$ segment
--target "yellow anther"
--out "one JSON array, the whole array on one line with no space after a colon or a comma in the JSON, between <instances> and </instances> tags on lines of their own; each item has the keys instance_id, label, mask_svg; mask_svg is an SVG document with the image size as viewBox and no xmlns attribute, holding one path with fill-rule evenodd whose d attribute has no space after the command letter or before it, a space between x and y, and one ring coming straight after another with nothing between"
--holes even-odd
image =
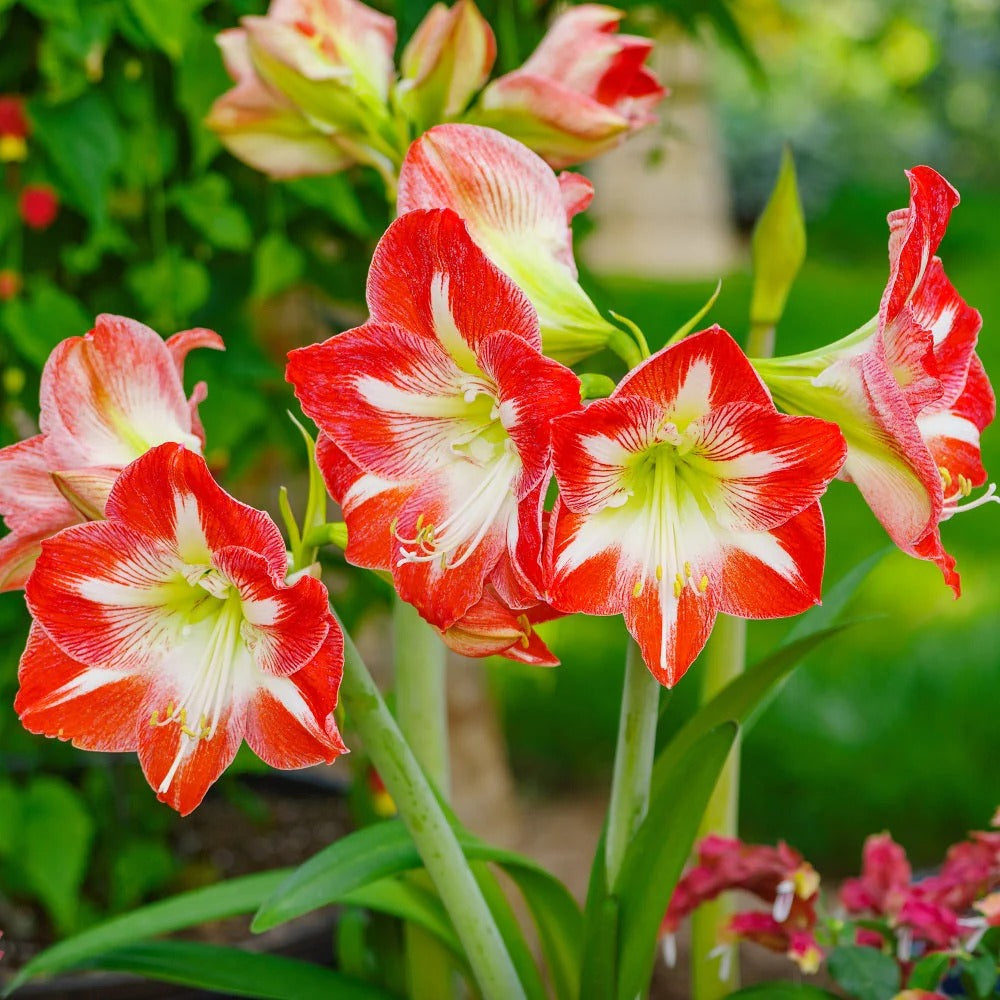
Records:
<instances>
[{"instance_id":1,"label":"yellow anther","mask_svg":"<svg viewBox=\"0 0 1000 1000\"><path fill-rule=\"evenodd\" d=\"M942 466L938 469L945 487L950 487L952 483L952 478L949 470L945 467Z\"/></svg>"},{"instance_id":2,"label":"yellow anther","mask_svg":"<svg viewBox=\"0 0 1000 1000\"><path fill-rule=\"evenodd\" d=\"M684 566L684 573L685 577L690 577L692 574L692 565L689 561L685 561Z\"/></svg>"},{"instance_id":3,"label":"yellow anther","mask_svg":"<svg viewBox=\"0 0 1000 1000\"><path fill-rule=\"evenodd\" d=\"M391 536L395 536L397 532L399 518L397 517L392 519L389 528L389 532Z\"/></svg>"},{"instance_id":4,"label":"yellow anther","mask_svg":"<svg viewBox=\"0 0 1000 1000\"><path fill-rule=\"evenodd\" d=\"M522 632L526 638L532 634L532 627L530 622L528 619L526 614L521 614L517 620L519 625L521 626Z\"/></svg>"},{"instance_id":5,"label":"yellow anther","mask_svg":"<svg viewBox=\"0 0 1000 1000\"><path fill-rule=\"evenodd\" d=\"M440 567L442 571L446 571L449 567L448 566L447 553L442 553L440 561Z\"/></svg>"},{"instance_id":6,"label":"yellow anther","mask_svg":"<svg viewBox=\"0 0 1000 1000\"><path fill-rule=\"evenodd\" d=\"M638 580L635 584L632 591L632 595L636 598L640 597L643 590L644 585L642 580Z\"/></svg>"},{"instance_id":7,"label":"yellow anther","mask_svg":"<svg viewBox=\"0 0 1000 1000\"><path fill-rule=\"evenodd\" d=\"M158 724L159 716L159 710L154 710L151 715L149 722L149 726L155 726Z\"/></svg>"},{"instance_id":8,"label":"yellow anther","mask_svg":"<svg viewBox=\"0 0 1000 1000\"><path fill-rule=\"evenodd\" d=\"M182 733L192 739L198 739L198 735L182 723L181 728Z\"/></svg>"},{"instance_id":9,"label":"yellow anther","mask_svg":"<svg viewBox=\"0 0 1000 1000\"><path fill-rule=\"evenodd\" d=\"M179 718L182 728L187 726L187 708L182 708L179 714Z\"/></svg>"},{"instance_id":10,"label":"yellow anther","mask_svg":"<svg viewBox=\"0 0 1000 1000\"><path fill-rule=\"evenodd\" d=\"M683 589L683 580L678 573L674 581L673 590L675 598L679 598Z\"/></svg>"},{"instance_id":11,"label":"yellow anther","mask_svg":"<svg viewBox=\"0 0 1000 1000\"><path fill-rule=\"evenodd\" d=\"M173 716L174 712L174 707L172 702L168 702L166 710L166 716L169 717Z\"/></svg>"},{"instance_id":12,"label":"yellow anther","mask_svg":"<svg viewBox=\"0 0 1000 1000\"><path fill-rule=\"evenodd\" d=\"M662 564L658 564L655 568L655 577L657 581L662 580L664 573Z\"/></svg>"},{"instance_id":13,"label":"yellow anther","mask_svg":"<svg viewBox=\"0 0 1000 1000\"><path fill-rule=\"evenodd\" d=\"M709 579L707 575L703 575L699 583L698 588L701 593L705 593L707 591L709 584Z\"/></svg>"},{"instance_id":14,"label":"yellow anther","mask_svg":"<svg viewBox=\"0 0 1000 1000\"><path fill-rule=\"evenodd\" d=\"M419 533L422 527L424 519L424 515L420 514L417 519L415 525L416 529Z\"/></svg>"},{"instance_id":15,"label":"yellow anther","mask_svg":"<svg viewBox=\"0 0 1000 1000\"><path fill-rule=\"evenodd\" d=\"M958 478L960 490L963 496L970 496L972 489L972 484L970 480L963 475L960 474Z\"/></svg>"}]
</instances>

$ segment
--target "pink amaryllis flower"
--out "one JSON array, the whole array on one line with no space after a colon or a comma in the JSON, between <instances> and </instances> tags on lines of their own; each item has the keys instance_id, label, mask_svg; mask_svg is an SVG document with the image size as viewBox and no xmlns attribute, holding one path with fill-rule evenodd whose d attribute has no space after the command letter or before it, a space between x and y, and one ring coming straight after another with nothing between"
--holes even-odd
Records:
<instances>
[{"instance_id":1,"label":"pink amaryllis flower","mask_svg":"<svg viewBox=\"0 0 1000 1000\"><path fill-rule=\"evenodd\" d=\"M398 206L400 214L421 209L449 208L463 218L474 241L498 268L515 281L537 311L544 353L568 365L604 348L619 331L603 318L577 281L569 221L588 206L594 192L588 180L566 171L558 176L539 156L517 141L492 129L458 124L433 127L410 146L399 175Z\"/></svg>"},{"instance_id":2,"label":"pink amaryllis flower","mask_svg":"<svg viewBox=\"0 0 1000 1000\"><path fill-rule=\"evenodd\" d=\"M222 349L222 341L216 333L203 329L186 330L164 341L152 329L125 317L100 315L89 334L65 340L54 349L43 369L40 392L40 434L0 450L0 512L10 532L0 542L0 591L22 588L37 556L41 540L82 519L99 518L115 477L126 465L154 446L172 440L200 452L205 438L197 410L207 391L200 382L188 398L183 387L183 367L187 354L195 347Z\"/></svg>"},{"instance_id":3,"label":"pink amaryllis flower","mask_svg":"<svg viewBox=\"0 0 1000 1000\"><path fill-rule=\"evenodd\" d=\"M471 241L464 224L452 211L409 212L390 227L375 252L366 290L371 317L364 326L291 353L287 374L303 407L323 432L316 455L333 496L341 502L348 528L347 558L359 565L390 569L399 594L440 630L448 630L482 599L487 580L515 607L525 590L540 599L541 584L536 567L540 545L541 494L550 474L550 430L552 419L579 406L579 381L572 372L541 354L537 320L529 302Z\"/></svg>"},{"instance_id":4,"label":"pink amaryllis flower","mask_svg":"<svg viewBox=\"0 0 1000 1000\"><path fill-rule=\"evenodd\" d=\"M554 471L561 490L549 535L549 600L557 609L602 615L623 614L651 672L663 684L670 687L681 678L704 645L718 612L749 618L769 618L796 614L819 601L824 555L824 526L818 500L843 463L845 446L837 427L822 420L780 415L743 353L726 332L716 326L659 352L628 374L609 398L590 403L583 411L556 419L554 433Z\"/></svg>"},{"instance_id":5,"label":"pink amaryllis flower","mask_svg":"<svg viewBox=\"0 0 1000 1000\"><path fill-rule=\"evenodd\" d=\"M975 349L982 317L955 292L935 254L959 197L946 180L930 168L919 166L908 172L911 193L909 207L889 214L890 277L876 318L839 342L805 354L754 363L779 404L789 412L814 414L838 422L850 446L842 477L855 483L895 543L906 553L936 562L957 597L961 587L954 560L943 548L939 524L957 512L996 499L993 486L975 501L962 502L987 479L980 455L980 433L995 418L995 396Z\"/></svg>"},{"instance_id":6,"label":"pink amaryllis flower","mask_svg":"<svg viewBox=\"0 0 1000 1000\"><path fill-rule=\"evenodd\" d=\"M616 33L624 12L600 4L582 4L565 10L554 22L533 54L519 69L498 78L485 89L473 113L472 121L499 129L529 146L557 168L593 158L620 143L631 133L656 121L653 110L666 92L654 74L644 65L654 46L649 39Z\"/></svg>"},{"instance_id":7,"label":"pink amaryllis flower","mask_svg":"<svg viewBox=\"0 0 1000 1000\"><path fill-rule=\"evenodd\" d=\"M214 482L202 458L178 444L159 445L129 466L118 478L107 501L105 520L73 526L46 541L25 592L34 621L20 666L15 708L28 731L68 740L86 750L137 751L143 771L159 799L184 814L190 813L232 760L243 740L273 768L296 768L332 760L345 751L333 719L343 662L343 638L320 581L305 574L286 581L287 555L280 532L268 516L233 499Z\"/></svg>"}]
</instances>

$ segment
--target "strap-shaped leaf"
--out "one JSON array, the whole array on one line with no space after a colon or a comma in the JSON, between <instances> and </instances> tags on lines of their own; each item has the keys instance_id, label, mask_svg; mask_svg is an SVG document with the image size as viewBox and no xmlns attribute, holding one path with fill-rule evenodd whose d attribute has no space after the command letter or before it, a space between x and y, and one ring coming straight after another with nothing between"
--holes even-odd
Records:
<instances>
[{"instance_id":1,"label":"strap-shaped leaf","mask_svg":"<svg viewBox=\"0 0 1000 1000\"><path fill-rule=\"evenodd\" d=\"M132 943L206 922L252 912L289 876L289 869L280 869L239 878L182 894L137 909L92 928L52 946L27 964L6 988L4 995L8 995L28 980L44 973L50 974L78 966L92 957Z\"/></svg>"},{"instance_id":2,"label":"strap-shaped leaf","mask_svg":"<svg viewBox=\"0 0 1000 1000\"><path fill-rule=\"evenodd\" d=\"M628 847L613 893L617 898L619 909L618 930L619 952L616 996L621 1000L634 1000L647 986L653 969L658 931L671 896L693 845L701 818L738 731L738 726L731 720L715 727L687 747L686 751L674 757L653 779L648 812Z\"/></svg>"},{"instance_id":3,"label":"strap-shaped leaf","mask_svg":"<svg viewBox=\"0 0 1000 1000\"><path fill-rule=\"evenodd\" d=\"M815 986L784 981L776 981L758 984L745 988L730 994L727 1000L836 1000L836 995Z\"/></svg>"},{"instance_id":4,"label":"strap-shaped leaf","mask_svg":"<svg viewBox=\"0 0 1000 1000\"><path fill-rule=\"evenodd\" d=\"M379 988L318 965L286 957L194 942L165 940L130 945L101 955L87 963L89 967L126 972L185 986L210 990L228 995L254 997L263 1000L301 1000L306 997L336 997L340 1000L391 1000L392 995Z\"/></svg>"}]
</instances>

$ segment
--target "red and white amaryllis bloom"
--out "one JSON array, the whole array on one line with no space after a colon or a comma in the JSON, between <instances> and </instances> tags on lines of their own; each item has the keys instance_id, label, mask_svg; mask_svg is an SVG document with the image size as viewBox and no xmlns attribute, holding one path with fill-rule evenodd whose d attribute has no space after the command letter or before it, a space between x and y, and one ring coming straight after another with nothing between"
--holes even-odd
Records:
<instances>
[{"instance_id":1,"label":"red and white amaryllis bloom","mask_svg":"<svg viewBox=\"0 0 1000 1000\"><path fill-rule=\"evenodd\" d=\"M489 580L511 607L521 607L526 594L540 600L541 494L550 476L550 428L552 419L579 406L579 380L571 371L542 355L536 316L525 296L475 247L462 221L451 211L407 213L391 226L376 249L367 285L370 322L319 344L291 352L287 375L304 409L322 431L316 456L332 495L341 503L348 528L347 558L361 566L391 569L398 592L438 629L447 630L480 601Z\"/></svg>"},{"instance_id":2,"label":"red and white amaryllis bloom","mask_svg":"<svg viewBox=\"0 0 1000 1000\"><path fill-rule=\"evenodd\" d=\"M855 483L895 543L906 553L936 562L957 597L961 587L954 560L942 547L939 524L957 512L996 500L994 486L976 500L964 502L974 488L987 481L980 454L980 433L995 418L995 396L975 349L982 317L957 294L935 253L959 198L957 192L931 168L919 166L908 172L911 193L909 207L889 214L890 277L876 318L839 342L801 355L754 362L778 403L789 412L814 414L838 422L850 446L842 477Z\"/></svg>"},{"instance_id":3,"label":"red and white amaryllis bloom","mask_svg":"<svg viewBox=\"0 0 1000 1000\"><path fill-rule=\"evenodd\" d=\"M644 65L654 46L648 38L616 34L624 12L601 4L583 4L569 8L555 20L535 51L521 67L494 80L485 90L472 114L477 123L494 127L531 147L557 169L587 160L616 146L631 133L656 121L652 110L667 93L654 74Z\"/></svg>"},{"instance_id":4,"label":"red and white amaryllis bloom","mask_svg":"<svg viewBox=\"0 0 1000 1000\"><path fill-rule=\"evenodd\" d=\"M41 540L84 519L100 518L113 483L120 470L155 445L173 441L200 453L205 437L196 409L207 393L204 383L197 384L189 398L183 387L183 367L187 354L195 347L223 348L219 335L206 329L185 330L164 341L152 329L125 317L100 315L87 335L66 339L54 349L43 370L40 392L40 434L0 450L0 513L11 533L0 541L0 591L22 588L37 556Z\"/></svg>"},{"instance_id":5,"label":"red and white amaryllis bloom","mask_svg":"<svg viewBox=\"0 0 1000 1000\"><path fill-rule=\"evenodd\" d=\"M554 469L560 492L548 539L549 600L558 610L603 615L622 614L654 677L669 688L682 677L704 645L718 612L746 618L771 618L797 614L819 601L825 542L819 499L844 462L845 444L836 426L819 419L781 415L740 349L726 332L715 326L658 352L627 375L611 396L554 422Z\"/></svg>"},{"instance_id":6,"label":"red and white amaryllis bloom","mask_svg":"<svg viewBox=\"0 0 1000 1000\"><path fill-rule=\"evenodd\" d=\"M15 709L28 731L68 740L86 750L137 751L144 773L159 798L184 814L191 812L234 757L243 739L263 761L277 768L297 768L332 760L345 751L333 718L343 663L343 638L320 581L306 575L286 581L287 555L279 530L266 514L235 501L214 482L202 458L178 444L164 444L143 455L120 475L107 502L106 520L73 526L45 542L26 591L34 623L20 665Z\"/></svg>"},{"instance_id":7,"label":"red and white amaryllis bloom","mask_svg":"<svg viewBox=\"0 0 1000 1000\"><path fill-rule=\"evenodd\" d=\"M430 129L411 145L400 171L397 205L400 215L414 210L448 208L463 218L474 241L498 268L514 280L537 311L544 353L568 365L607 347L608 339L621 332L603 318L577 281L577 270L573 256L570 220L589 205L594 191L589 181L579 175L563 171L558 177L540 157L525 146L496 130L469 125L447 124Z\"/></svg>"}]
</instances>

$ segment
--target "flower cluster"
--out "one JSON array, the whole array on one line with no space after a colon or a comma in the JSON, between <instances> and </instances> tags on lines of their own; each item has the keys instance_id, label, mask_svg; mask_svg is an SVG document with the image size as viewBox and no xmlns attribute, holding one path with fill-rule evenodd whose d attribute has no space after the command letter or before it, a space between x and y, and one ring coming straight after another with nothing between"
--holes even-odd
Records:
<instances>
[{"instance_id":1,"label":"flower cluster","mask_svg":"<svg viewBox=\"0 0 1000 1000\"><path fill-rule=\"evenodd\" d=\"M890 275L877 316L854 333L832 345L805 354L754 363L777 401L788 412L815 414L838 422L847 440L849 450L842 477L854 482L895 543L906 553L937 563L957 597L961 587L954 560L942 547L939 524L959 511L997 500L994 486L976 500L963 504L973 489L986 481L979 445L981 431L995 418L996 400L975 348L982 321L980 314L962 299L947 278L936 252L959 196L944 178L928 167L918 166L909 171L910 204L889 215Z\"/></svg>"},{"instance_id":2,"label":"flower cluster","mask_svg":"<svg viewBox=\"0 0 1000 1000\"><path fill-rule=\"evenodd\" d=\"M243 739L269 765L287 769L331 760L345 751L333 719L343 661L343 639L321 582L304 572L289 578L286 546L270 517L231 498L215 483L202 456L204 435L197 411L206 387L184 394L182 374L186 354L197 345L221 349L221 339L210 330L188 330L164 341L151 329L122 317L100 316L90 333L62 342L51 355L41 378L41 434L0 450L0 509L11 532L0 542L0 588L25 587L33 624L19 668L15 708L27 730L65 740L90 751L137 751L146 777L159 798L186 815L233 759Z\"/></svg>"},{"instance_id":3,"label":"flower cluster","mask_svg":"<svg viewBox=\"0 0 1000 1000\"><path fill-rule=\"evenodd\" d=\"M865 841L861 876L845 881L839 893L840 902L851 917L875 918L885 922L885 930L863 929L858 931L858 943L882 948L888 933L893 937L900 960L905 963L913 957L933 951L973 950L986 929L1000 924L1000 830L973 832L968 839L951 846L938 873L913 883L911 868L904 850L886 833L871 836Z\"/></svg>"},{"instance_id":4,"label":"flower cluster","mask_svg":"<svg viewBox=\"0 0 1000 1000\"><path fill-rule=\"evenodd\" d=\"M653 674L662 684L674 685L701 651L718 610L748 618L796 614L819 600L825 542L819 498L844 461L844 442L835 425L814 418L782 415L730 335L715 327L659 352L629 373L610 398L581 407L579 378L548 354L565 359L582 345L546 335L535 301L545 303L545 291L510 262L522 254L570 280L572 260L565 215L591 193L576 177L557 177L540 159L496 131L459 125L434 128L413 146L401 175L399 217L375 252L368 285L369 323L291 354L288 376L305 411L322 430L316 454L330 490L345 512L350 562L391 572L397 590L458 650L479 655L495 652L532 662L552 662L532 627L557 613L623 614ZM554 476L560 495L548 519L543 501Z\"/></svg>"},{"instance_id":5,"label":"flower cluster","mask_svg":"<svg viewBox=\"0 0 1000 1000\"><path fill-rule=\"evenodd\" d=\"M461 0L450 8L438 2L431 8L402 53L399 75L394 67L395 21L356 0L273 0L266 16L244 16L240 27L223 32L218 39L234 87L215 102L207 121L232 153L258 169L277 177L332 173L356 162L373 166L392 182L410 138L437 123L463 118L500 128L539 152L555 166L576 163L600 154L652 120L652 109L666 93L644 63L652 48L648 40L615 33L623 13L601 5L585 4L560 15L525 66L492 82L473 105L473 100L489 79L497 51L493 32L471 0Z\"/></svg>"},{"instance_id":6,"label":"flower cluster","mask_svg":"<svg viewBox=\"0 0 1000 1000\"><path fill-rule=\"evenodd\" d=\"M816 973L823 959L823 952L815 936L820 880L812 866L796 851L782 841L775 847L745 844L739 840L710 835L699 844L696 862L678 882L661 926L661 943L668 966L676 962L675 934L682 921L702 904L717 898L723 893L737 890L751 894L770 906L770 910L748 910L735 913L726 925L721 954L725 956L732 945L739 941L749 941L788 956L805 973Z\"/></svg>"}]
</instances>

